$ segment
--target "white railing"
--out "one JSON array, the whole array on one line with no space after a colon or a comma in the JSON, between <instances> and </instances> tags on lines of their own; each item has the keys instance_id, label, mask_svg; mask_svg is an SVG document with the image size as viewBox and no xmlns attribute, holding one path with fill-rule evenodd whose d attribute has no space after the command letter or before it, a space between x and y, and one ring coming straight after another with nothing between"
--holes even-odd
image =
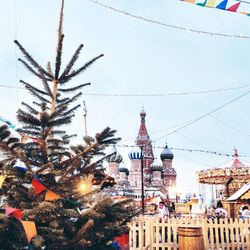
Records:
<instances>
[{"instance_id":1,"label":"white railing","mask_svg":"<svg viewBox=\"0 0 250 250\"><path fill-rule=\"evenodd\" d=\"M212 220L201 218L192 218L190 219L186 218L162 220L152 217L141 217L134 220L130 223L130 250L178 250L178 241L177 230L179 226L198 226L202 228L205 247L205 249L214 250L237 250L245 250L250 249L250 221L228 219Z\"/></svg>"}]
</instances>

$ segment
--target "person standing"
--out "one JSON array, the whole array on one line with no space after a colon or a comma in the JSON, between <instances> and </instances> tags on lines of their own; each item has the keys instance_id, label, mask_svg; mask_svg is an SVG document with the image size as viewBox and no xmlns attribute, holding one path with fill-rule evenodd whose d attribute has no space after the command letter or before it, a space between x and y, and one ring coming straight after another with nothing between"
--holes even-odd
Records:
<instances>
[{"instance_id":1,"label":"person standing","mask_svg":"<svg viewBox=\"0 0 250 250\"><path fill-rule=\"evenodd\" d=\"M167 207L165 206L164 202L161 201L159 204L159 209L158 207L159 213L159 217L163 219L167 219L169 216L169 211Z\"/></svg>"}]
</instances>

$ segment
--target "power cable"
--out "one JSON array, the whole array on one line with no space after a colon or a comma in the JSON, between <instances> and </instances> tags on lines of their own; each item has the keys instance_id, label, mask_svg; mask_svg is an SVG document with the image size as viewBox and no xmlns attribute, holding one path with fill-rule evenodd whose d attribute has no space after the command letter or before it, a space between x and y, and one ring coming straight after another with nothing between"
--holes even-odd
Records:
<instances>
[{"instance_id":1,"label":"power cable","mask_svg":"<svg viewBox=\"0 0 250 250\"><path fill-rule=\"evenodd\" d=\"M175 133L189 126L198 121L223 108L234 102L243 97L249 94L250 92L250 91L248 91L246 92L224 104L219 106L211 111L200 116L192 120L186 124L175 130L171 132L166 135L157 138L154 140L158 140Z\"/></svg>"},{"instance_id":2,"label":"power cable","mask_svg":"<svg viewBox=\"0 0 250 250\"><path fill-rule=\"evenodd\" d=\"M126 94L121 93L117 94L113 93L83 93L83 95L90 96L95 96L114 97L152 97L171 96L175 96L192 95L207 94L223 92L231 91L248 88L250 87L250 84L249 84L242 86L238 86L227 88L218 89L210 90L202 90L186 92L182 92L162 93L142 94L134 94L130 93ZM14 86L12 85L0 84L0 87L3 88L23 89L25 89L24 87Z\"/></svg>"},{"instance_id":3,"label":"power cable","mask_svg":"<svg viewBox=\"0 0 250 250\"><path fill-rule=\"evenodd\" d=\"M235 156L231 153L224 153L217 151L208 150L198 149L183 148L173 147L169 147L169 149L176 151L183 151L192 153L195 152L210 154L221 156L225 156L230 158ZM116 146L122 148L138 148L138 146L136 145L121 144L117 144ZM250 157L250 155L238 155L238 157ZM166 147L161 146L157 146L155 148L159 149L163 149ZM109 145L112 146L114 145Z\"/></svg>"},{"instance_id":4,"label":"power cable","mask_svg":"<svg viewBox=\"0 0 250 250\"><path fill-rule=\"evenodd\" d=\"M209 116L218 122L223 124L228 127L232 128L234 130L250 137L250 134L240 129L239 129L236 127L224 121L223 121L220 119L211 115L209 115Z\"/></svg>"},{"instance_id":5,"label":"power cable","mask_svg":"<svg viewBox=\"0 0 250 250\"><path fill-rule=\"evenodd\" d=\"M88 0L88 1L93 3L102 7L113 11L135 19L150 23L159 25L164 27L171 28L193 33L211 36L213 36L228 37L233 38L250 39L250 36L241 35L233 34L228 34L216 32L211 32L202 30L198 30L191 28L189 28L172 24L165 23L157 20L153 20L142 16L136 15L120 9L113 7L109 5L104 4L96 0Z\"/></svg>"}]
</instances>

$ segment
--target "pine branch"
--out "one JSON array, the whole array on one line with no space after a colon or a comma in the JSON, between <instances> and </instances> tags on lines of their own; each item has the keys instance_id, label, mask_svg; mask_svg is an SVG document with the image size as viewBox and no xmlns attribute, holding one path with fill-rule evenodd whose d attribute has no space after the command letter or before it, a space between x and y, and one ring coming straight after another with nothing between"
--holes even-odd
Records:
<instances>
[{"instance_id":1,"label":"pine branch","mask_svg":"<svg viewBox=\"0 0 250 250\"><path fill-rule=\"evenodd\" d=\"M51 65L51 64L49 61L47 64L47 70L49 74L53 76L53 80L55 78L52 72Z\"/></svg>"},{"instance_id":2,"label":"pine branch","mask_svg":"<svg viewBox=\"0 0 250 250\"><path fill-rule=\"evenodd\" d=\"M82 106L80 104L76 106L66 112L65 112L61 115L65 116L73 114L74 112L75 111L80 107Z\"/></svg>"},{"instance_id":3,"label":"pine branch","mask_svg":"<svg viewBox=\"0 0 250 250\"><path fill-rule=\"evenodd\" d=\"M40 74L33 69L33 68L29 66L27 62L26 62L20 58L17 60L20 61L28 70L39 78L42 79ZM49 78L48 80L50 80Z\"/></svg>"},{"instance_id":4,"label":"pine branch","mask_svg":"<svg viewBox=\"0 0 250 250\"><path fill-rule=\"evenodd\" d=\"M71 70L78 58L80 54L82 47L83 49L83 44L80 44L78 48L77 49L69 62L64 71L60 77L59 80L63 82L66 75L67 76L68 74Z\"/></svg>"},{"instance_id":5,"label":"pine branch","mask_svg":"<svg viewBox=\"0 0 250 250\"><path fill-rule=\"evenodd\" d=\"M17 112L17 118L19 122L26 124L38 126L41 126L40 120L35 117L32 115L20 109Z\"/></svg>"},{"instance_id":6,"label":"pine branch","mask_svg":"<svg viewBox=\"0 0 250 250\"><path fill-rule=\"evenodd\" d=\"M104 145L112 144L116 144L119 140L120 142L121 138L113 138L113 137L116 132L116 130L112 130L112 129L108 127L104 129L101 133L97 133L96 135L96 139L99 144L106 144Z\"/></svg>"},{"instance_id":7,"label":"pine branch","mask_svg":"<svg viewBox=\"0 0 250 250\"><path fill-rule=\"evenodd\" d=\"M56 57L55 72L55 79L58 80L59 72L61 67L61 63L62 49L64 35L62 33L58 39L57 53Z\"/></svg>"},{"instance_id":8,"label":"pine branch","mask_svg":"<svg viewBox=\"0 0 250 250\"><path fill-rule=\"evenodd\" d=\"M20 80L20 83L23 83L26 88L29 89L33 90L33 91L43 95L49 96L49 94L37 88L26 82L22 80Z\"/></svg>"},{"instance_id":9,"label":"pine branch","mask_svg":"<svg viewBox=\"0 0 250 250\"><path fill-rule=\"evenodd\" d=\"M59 108L64 105L67 105L72 102L77 100L82 94L81 92L77 94L71 98L70 98L66 101L59 104L58 107Z\"/></svg>"},{"instance_id":10,"label":"pine branch","mask_svg":"<svg viewBox=\"0 0 250 250\"><path fill-rule=\"evenodd\" d=\"M38 111L37 111L32 107L26 103L24 102L20 103L27 108L29 112L35 115L39 114L38 113Z\"/></svg>"},{"instance_id":11,"label":"pine branch","mask_svg":"<svg viewBox=\"0 0 250 250\"><path fill-rule=\"evenodd\" d=\"M65 80L63 81L64 83L68 81L72 78L78 75L84 71L97 60L105 55L102 54L94 58L85 64L77 70L66 76L65 75Z\"/></svg>"},{"instance_id":12,"label":"pine branch","mask_svg":"<svg viewBox=\"0 0 250 250\"><path fill-rule=\"evenodd\" d=\"M71 119L75 116L73 115L69 115L71 116L67 116L62 118L55 119L51 121L49 121L48 126L51 127L58 127L69 124L71 123Z\"/></svg>"},{"instance_id":13,"label":"pine branch","mask_svg":"<svg viewBox=\"0 0 250 250\"><path fill-rule=\"evenodd\" d=\"M14 40L14 44L15 42L16 44L27 59L31 64L45 75L48 77L50 78L48 79L52 79L52 76L39 65L32 57L25 49L17 40Z\"/></svg>"},{"instance_id":14,"label":"pine branch","mask_svg":"<svg viewBox=\"0 0 250 250\"><path fill-rule=\"evenodd\" d=\"M79 90L85 86L92 84L90 83L84 83L86 84L82 84L78 86L71 88L63 89L59 88L58 91L65 93L69 92L73 92L77 90Z\"/></svg>"},{"instance_id":15,"label":"pine branch","mask_svg":"<svg viewBox=\"0 0 250 250\"><path fill-rule=\"evenodd\" d=\"M36 97L42 102L50 103L50 101L43 97L34 90L27 85L24 87L35 97ZM39 104L38 104L39 106L41 105Z\"/></svg>"},{"instance_id":16,"label":"pine branch","mask_svg":"<svg viewBox=\"0 0 250 250\"><path fill-rule=\"evenodd\" d=\"M43 74L42 73L41 71L40 74L44 88L47 92L47 96L48 94L52 99L53 95L49 86L47 82L47 80Z\"/></svg>"}]
</instances>

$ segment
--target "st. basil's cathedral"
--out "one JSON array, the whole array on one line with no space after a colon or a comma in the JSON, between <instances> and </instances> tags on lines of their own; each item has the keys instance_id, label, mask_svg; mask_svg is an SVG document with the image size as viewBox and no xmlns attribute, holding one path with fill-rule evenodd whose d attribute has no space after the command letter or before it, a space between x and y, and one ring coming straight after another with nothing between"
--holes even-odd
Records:
<instances>
[{"instance_id":1,"label":"st. basil's cathedral","mask_svg":"<svg viewBox=\"0 0 250 250\"><path fill-rule=\"evenodd\" d=\"M123 164L123 158L114 145L112 151L116 153L107 159L108 163L107 173L115 179L116 184L114 188L115 195L129 196L135 198L141 199L141 167L143 164L144 187L145 197L150 197L159 196L164 198L169 197L170 193L176 188L176 172L172 165L174 156L167 144L160 155L161 162L155 159L151 140L146 127L146 113L143 109L140 113L140 128L135 143L135 148L130 152L128 156L130 160L130 170Z\"/></svg>"}]
</instances>

